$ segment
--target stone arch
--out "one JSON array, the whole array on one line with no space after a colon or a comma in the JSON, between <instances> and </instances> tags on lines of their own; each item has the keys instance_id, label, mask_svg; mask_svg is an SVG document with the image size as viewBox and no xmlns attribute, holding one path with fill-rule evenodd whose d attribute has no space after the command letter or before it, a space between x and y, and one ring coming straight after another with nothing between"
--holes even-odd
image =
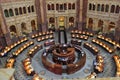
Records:
<instances>
[{"instance_id":1,"label":"stone arch","mask_svg":"<svg viewBox=\"0 0 120 80\"><path fill-rule=\"evenodd\" d=\"M103 31L103 27L104 23L102 20L99 20L98 23L98 29L101 31Z\"/></svg>"},{"instance_id":2,"label":"stone arch","mask_svg":"<svg viewBox=\"0 0 120 80\"><path fill-rule=\"evenodd\" d=\"M15 25L11 25L9 28L11 36L14 37L17 35L17 31Z\"/></svg>"},{"instance_id":3,"label":"stone arch","mask_svg":"<svg viewBox=\"0 0 120 80\"><path fill-rule=\"evenodd\" d=\"M93 19L91 18L89 18L88 23L88 28L92 30L93 26Z\"/></svg>"},{"instance_id":4,"label":"stone arch","mask_svg":"<svg viewBox=\"0 0 120 80\"><path fill-rule=\"evenodd\" d=\"M32 20L31 23L32 31L35 31L36 29L36 25L35 20Z\"/></svg>"},{"instance_id":5,"label":"stone arch","mask_svg":"<svg viewBox=\"0 0 120 80\"><path fill-rule=\"evenodd\" d=\"M110 32L115 30L116 24L114 22L110 22L109 25L108 29Z\"/></svg>"},{"instance_id":6,"label":"stone arch","mask_svg":"<svg viewBox=\"0 0 120 80\"><path fill-rule=\"evenodd\" d=\"M27 34L27 30L26 23L22 22L21 25L21 30L23 35L26 35Z\"/></svg>"},{"instance_id":7,"label":"stone arch","mask_svg":"<svg viewBox=\"0 0 120 80\"><path fill-rule=\"evenodd\" d=\"M69 20L69 27L73 27L74 25L74 17L70 17Z\"/></svg>"},{"instance_id":8,"label":"stone arch","mask_svg":"<svg viewBox=\"0 0 120 80\"><path fill-rule=\"evenodd\" d=\"M55 28L55 18L54 17L50 17L49 20L49 28L53 28L51 29Z\"/></svg>"}]
</instances>

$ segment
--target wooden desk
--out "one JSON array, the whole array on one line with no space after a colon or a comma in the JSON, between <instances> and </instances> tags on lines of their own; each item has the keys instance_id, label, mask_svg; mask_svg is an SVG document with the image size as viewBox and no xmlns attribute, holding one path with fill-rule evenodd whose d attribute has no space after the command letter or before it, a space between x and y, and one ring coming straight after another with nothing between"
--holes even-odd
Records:
<instances>
[{"instance_id":1,"label":"wooden desk","mask_svg":"<svg viewBox=\"0 0 120 80\"><path fill-rule=\"evenodd\" d=\"M106 42L107 42L115 46L119 49L120 49L120 44L118 42L114 41L110 38L108 38L102 35L98 35L97 38L105 41Z\"/></svg>"},{"instance_id":2,"label":"wooden desk","mask_svg":"<svg viewBox=\"0 0 120 80\"><path fill-rule=\"evenodd\" d=\"M31 57L33 57L38 51L42 49L42 45L35 45L33 48L28 51L28 55Z\"/></svg>"},{"instance_id":3,"label":"wooden desk","mask_svg":"<svg viewBox=\"0 0 120 80\"><path fill-rule=\"evenodd\" d=\"M97 39L92 39L92 42L100 46L110 53L113 53L114 51L114 49L101 41Z\"/></svg>"},{"instance_id":4,"label":"wooden desk","mask_svg":"<svg viewBox=\"0 0 120 80\"><path fill-rule=\"evenodd\" d=\"M15 59L13 58L9 58L11 59L8 59L6 64L6 68L13 68L15 61Z\"/></svg>"},{"instance_id":5,"label":"wooden desk","mask_svg":"<svg viewBox=\"0 0 120 80\"><path fill-rule=\"evenodd\" d=\"M94 72L99 73L103 72L104 70L104 60L102 56L101 55L97 55L96 58L96 62L94 62Z\"/></svg>"},{"instance_id":6,"label":"wooden desk","mask_svg":"<svg viewBox=\"0 0 120 80\"><path fill-rule=\"evenodd\" d=\"M99 53L99 49L91 44L87 42L86 43L85 42L83 46L87 49L92 53L95 55L97 55Z\"/></svg>"},{"instance_id":7,"label":"wooden desk","mask_svg":"<svg viewBox=\"0 0 120 80\"><path fill-rule=\"evenodd\" d=\"M76 40L72 39L71 42L71 44L75 45L79 45L80 46L82 42L81 40Z\"/></svg>"},{"instance_id":8,"label":"wooden desk","mask_svg":"<svg viewBox=\"0 0 120 80\"><path fill-rule=\"evenodd\" d=\"M14 48L24 42L28 40L27 38L22 38L22 39L13 44L10 45L5 47L2 51L1 53L0 51L0 57L4 57L7 56L8 53Z\"/></svg>"},{"instance_id":9,"label":"wooden desk","mask_svg":"<svg viewBox=\"0 0 120 80\"><path fill-rule=\"evenodd\" d=\"M30 42L27 42L16 50L17 51L13 52L13 56L16 57L25 49L34 44L34 42L32 41L28 41Z\"/></svg>"},{"instance_id":10,"label":"wooden desk","mask_svg":"<svg viewBox=\"0 0 120 80\"><path fill-rule=\"evenodd\" d=\"M114 55L113 58L116 64L116 69L117 67L116 72L116 76L119 77L120 77L120 56L116 55Z\"/></svg>"},{"instance_id":11,"label":"wooden desk","mask_svg":"<svg viewBox=\"0 0 120 80\"><path fill-rule=\"evenodd\" d=\"M27 58L24 60L23 61L24 70L25 70L27 75L29 75L33 76L35 73L34 69L33 68L31 63L31 59L29 58Z\"/></svg>"}]
</instances>

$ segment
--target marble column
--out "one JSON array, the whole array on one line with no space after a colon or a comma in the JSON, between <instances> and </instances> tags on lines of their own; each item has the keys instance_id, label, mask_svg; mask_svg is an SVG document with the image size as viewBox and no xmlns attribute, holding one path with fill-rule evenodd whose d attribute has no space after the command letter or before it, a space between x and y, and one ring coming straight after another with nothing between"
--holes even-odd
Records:
<instances>
[{"instance_id":1,"label":"marble column","mask_svg":"<svg viewBox=\"0 0 120 80\"><path fill-rule=\"evenodd\" d=\"M1 23L1 29L3 33L3 38L5 42L4 46L5 45L10 45L11 44L11 40L9 31L7 27L6 23L3 12L1 11L3 11L1 5L0 6L0 11Z\"/></svg>"},{"instance_id":2,"label":"marble column","mask_svg":"<svg viewBox=\"0 0 120 80\"><path fill-rule=\"evenodd\" d=\"M44 0L40 0L40 8L41 12L40 10L41 16L41 18L42 30L44 32L48 30L47 22L47 18L46 14L47 16L46 9L46 1Z\"/></svg>"},{"instance_id":3,"label":"marble column","mask_svg":"<svg viewBox=\"0 0 120 80\"><path fill-rule=\"evenodd\" d=\"M42 23L41 15L40 4L40 0L35 0L35 5L37 17L37 21L38 31L42 32L42 28L41 21Z\"/></svg>"},{"instance_id":4,"label":"marble column","mask_svg":"<svg viewBox=\"0 0 120 80\"><path fill-rule=\"evenodd\" d=\"M78 24L76 24L78 29L81 30L85 27L86 23L86 19L87 9L87 4L88 0L77 0L76 5L77 6L76 9L76 14L77 12L76 17L76 23Z\"/></svg>"}]
</instances>

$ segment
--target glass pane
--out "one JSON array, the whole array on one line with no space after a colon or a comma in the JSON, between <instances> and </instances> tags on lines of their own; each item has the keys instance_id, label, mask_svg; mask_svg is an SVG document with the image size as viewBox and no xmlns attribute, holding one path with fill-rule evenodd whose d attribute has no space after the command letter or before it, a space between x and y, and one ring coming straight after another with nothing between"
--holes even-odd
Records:
<instances>
[{"instance_id":1,"label":"glass pane","mask_svg":"<svg viewBox=\"0 0 120 80\"><path fill-rule=\"evenodd\" d=\"M8 10L4 10L5 17L9 17Z\"/></svg>"},{"instance_id":2,"label":"glass pane","mask_svg":"<svg viewBox=\"0 0 120 80\"><path fill-rule=\"evenodd\" d=\"M14 16L13 11L11 8L9 11L10 16Z\"/></svg>"},{"instance_id":3,"label":"glass pane","mask_svg":"<svg viewBox=\"0 0 120 80\"><path fill-rule=\"evenodd\" d=\"M106 5L106 9L105 12L108 12L109 10L109 5Z\"/></svg>"},{"instance_id":4,"label":"glass pane","mask_svg":"<svg viewBox=\"0 0 120 80\"><path fill-rule=\"evenodd\" d=\"M26 7L23 7L23 13L26 13Z\"/></svg>"},{"instance_id":5,"label":"glass pane","mask_svg":"<svg viewBox=\"0 0 120 80\"><path fill-rule=\"evenodd\" d=\"M18 8L15 8L15 14L18 15L19 15L18 10Z\"/></svg>"},{"instance_id":6,"label":"glass pane","mask_svg":"<svg viewBox=\"0 0 120 80\"><path fill-rule=\"evenodd\" d=\"M34 11L34 6L31 6L32 10L33 13Z\"/></svg>"},{"instance_id":7,"label":"glass pane","mask_svg":"<svg viewBox=\"0 0 120 80\"><path fill-rule=\"evenodd\" d=\"M97 11L100 11L100 4L98 4L97 7Z\"/></svg>"}]
</instances>

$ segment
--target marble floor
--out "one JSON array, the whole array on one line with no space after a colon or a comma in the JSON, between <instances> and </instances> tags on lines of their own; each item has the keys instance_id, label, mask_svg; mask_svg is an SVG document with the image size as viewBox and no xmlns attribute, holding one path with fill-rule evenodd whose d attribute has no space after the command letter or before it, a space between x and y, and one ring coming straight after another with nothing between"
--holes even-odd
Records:
<instances>
[{"instance_id":1,"label":"marble floor","mask_svg":"<svg viewBox=\"0 0 120 80\"><path fill-rule=\"evenodd\" d=\"M86 58L86 62L84 66L81 70L78 71L73 74L68 75L64 73L65 74L59 75L57 75L45 69L41 61L41 55L44 50L47 47L45 47L41 50L36 53L36 54L32 59L32 65L36 73L37 73L46 80L52 80L67 79L71 79L75 78L76 79L80 78L84 78L89 75L90 75L91 72L93 72L93 60L95 60L96 56L95 56L88 50L84 48L83 49L83 44L84 42L88 42L91 43L91 39L94 38L96 38L96 36L92 37L91 37L86 41L82 40L82 43L81 47L85 52L87 56ZM16 59L16 61L14 65L15 71L15 75L14 73L15 79L16 80L31 80L32 78L32 76L27 76L27 75L24 70L23 68L22 61L23 60L27 57L27 51L33 47L33 46L37 44L41 44L43 45L45 41L39 42L36 41L36 39L32 39L30 38L28 39L35 42L35 44L29 47L22 52L23 53L19 55ZM97 77L113 77L115 76L115 72L116 68L114 61L112 58L112 54L110 54L100 47L94 44L94 45L100 49L100 53L104 58L104 71L101 73L97 74ZM18 46L9 52L7 57L0 58L0 68L6 67L5 66L7 58L9 58L10 55L22 45L25 43L22 43L22 44ZM71 38L71 36L69 31L67 31L67 35L68 43L69 45ZM57 44L58 42L58 33L56 32L54 33L55 41Z\"/></svg>"}]
</instances>

